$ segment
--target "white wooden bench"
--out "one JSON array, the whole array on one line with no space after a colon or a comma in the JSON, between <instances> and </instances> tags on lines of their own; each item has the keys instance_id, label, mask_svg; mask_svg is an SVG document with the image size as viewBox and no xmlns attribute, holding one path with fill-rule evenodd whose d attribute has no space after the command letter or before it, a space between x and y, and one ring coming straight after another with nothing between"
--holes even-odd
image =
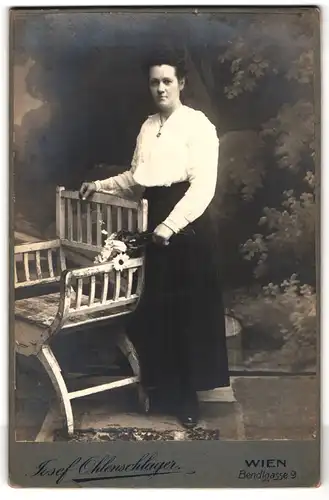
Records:
<instances>
[{"instance_id":1,"label":"white wooden bench","mask_svg":"<svg viewBox=\"0 0 329 500\"><path fill-rule=\"evenodd\" d=\"M100 323L109 322L129 314L134 310L140 297L143 285L144 256L128 259L122 271L115 270L112 263L93 264L94 258L101 250L105 237L101 231L105 229L109 234L126 229L130 231L145 231L147 227L147 203L145 199L138 202L121 199L105 193L96 193L86 201L80 200L78 192L66 190L58 186L56 196L56 228L57 238L51 241L21 244L15 247L15 290L23 289L30 296L17 299L15 303L15 344L17 353L27 356L35 355L45 368L57 393L69 435L74 434L74 421L71 403L73 399L132 384L137 384L140 400L147 410L147 397L140 383L140 371L137 353L129 340L122 332L118 337L117 344L129 361L134 376L73 392L69 392L60 366L51 348L51 341L55 336L75 331L79 328L89 328ZM43 285L57 285L57 289L52 293L45 294L42 290ZM70 269L66 268L68 260L80 264Z\"/></svg>"}]
</instances>

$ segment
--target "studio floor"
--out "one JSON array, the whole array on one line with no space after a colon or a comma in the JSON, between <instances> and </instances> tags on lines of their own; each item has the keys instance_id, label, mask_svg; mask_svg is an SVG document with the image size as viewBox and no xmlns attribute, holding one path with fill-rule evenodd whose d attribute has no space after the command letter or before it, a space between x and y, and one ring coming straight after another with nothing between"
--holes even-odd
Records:
<instances>
[{"instance_id":1,"label":"studio floor","mask_svg":"<svg viewBox=\"0 0 329 500\"><path fill-rule=\"evenodd\" d=\"M310 375L248 376L231 377L231 391L217 391L217 396L208 401L201 401L200 406L201 413L199 427L205 431L218 430L220 440L235 440L314 439L317 432L318 396L318 386L316 377ZM98 394L73 401L73 409L76 431L94 430L92 440L102 440L102 433L108 429L127 428L158 432L172 431L173 439L188 440L188 435L174 417L159 414L145 415L139 411L136 396L136 390L132 386ZM63 424L56 405L50 406L49 395L44 387L35 385L30 377L22 375L16 391L16 441L53 441L58 433L63 434Z\"/></svg>"}]
</instances>

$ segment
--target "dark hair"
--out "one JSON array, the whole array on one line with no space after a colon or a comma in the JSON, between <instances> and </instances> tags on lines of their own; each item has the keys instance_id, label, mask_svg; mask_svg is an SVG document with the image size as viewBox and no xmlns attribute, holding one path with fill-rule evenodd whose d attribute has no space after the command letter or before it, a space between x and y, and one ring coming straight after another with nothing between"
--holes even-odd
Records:
<instances>
[{"instance_id":1,"label":"dark hair","mask_svg":"<svg viewBox=\"0 0 329 500\"><path fill-rule=\"evenodd\" d=\"M168 65L174 67L176 71L176 75L179 80L187 77L186 63L183 55L176 51L161 49L162 50L155 51L148 55L143 65L144 72L148 79L149 73L151 67L163 65Z\"/></svg>"}]
</instances>

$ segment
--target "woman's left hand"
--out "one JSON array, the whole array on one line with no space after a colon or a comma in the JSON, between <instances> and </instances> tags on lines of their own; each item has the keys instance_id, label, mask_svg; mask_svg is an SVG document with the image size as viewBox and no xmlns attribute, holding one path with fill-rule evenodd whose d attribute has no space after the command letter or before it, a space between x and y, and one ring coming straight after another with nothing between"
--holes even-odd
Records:
<instances>
[{"instance_id":1,"label":"woman's left hand","mask_svg":"<svg viewBox=\"0 0 329 500\"><path fill-rule=\"evenodd\" d=\"M166 246L169 245L169 241L174 232L167 226L164 224L159 224L155 229L153 233L153 241L158 244Z\"/></svg>"}]
</instances>

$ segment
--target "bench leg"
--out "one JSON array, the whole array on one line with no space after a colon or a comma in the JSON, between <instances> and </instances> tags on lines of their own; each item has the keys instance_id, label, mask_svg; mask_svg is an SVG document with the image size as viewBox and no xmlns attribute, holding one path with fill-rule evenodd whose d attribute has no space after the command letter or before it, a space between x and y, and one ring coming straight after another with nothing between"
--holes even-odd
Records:
<instances>
[{"instance_id":1,"label":"bench leg","mask_svg":"<svg viewBox=\"0 0 329 500\"><path fill-rule=\"evenodd\" d=\"M71 403L66 385L61 373L61 369L49 345L43 345L37 356L40 361L43 365L49 376L60 401L61 407L65 417L69 437L72 436L74 432L74 424L72 408Z\"/></svg>"},{"instance_id":2,"label":"bench leg","mask_svg":"<svg viewBox=\"0 0 329 500\"><path fill-rule=\"evenodd\" d=\"M137 353L134 346L125 333L121 333L118 338L117 344L123 354L128 360L131 367L134 375L140 377L140 367Z\"/></svg>"},{"instance_id":3,"label":"bench leg","mask_svg":"<svg viewBox=\"0 0 329 500\"><path fill-rule=\"evenodd\" d=\"M134 375L139 377L140 381L140 366L138 356L134 346L125 333L121 333L118 339L117 344L123 354L128 360L132 369ZM147 414L150 408L149 398L141 384L139 382L138 387L138 397L140 405Z\"/></svg>"}]
</instances>

